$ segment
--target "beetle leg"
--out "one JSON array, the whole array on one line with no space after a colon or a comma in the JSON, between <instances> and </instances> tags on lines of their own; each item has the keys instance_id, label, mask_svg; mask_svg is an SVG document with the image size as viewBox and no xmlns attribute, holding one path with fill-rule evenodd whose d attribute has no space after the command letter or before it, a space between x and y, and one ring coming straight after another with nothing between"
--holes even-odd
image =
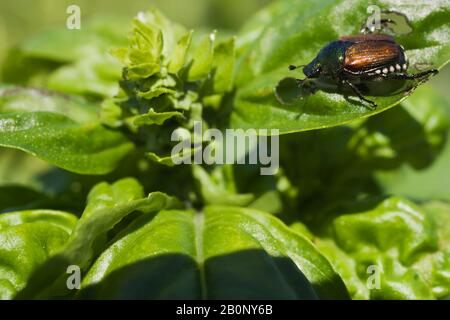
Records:
<instances>
[{"instance_id":1,"label":"beetle leg","mask_svg":"<svg viewBox=\"0 0 450 320\"><path fill-rule=\"evenodd\" d=\"M430 75L434 75L438 73L439 71L435 69L425 71L415 74L411 74L403 73L397 74L391 74L383 75L385 78L390 79L410 80L414 80L419 79L419 81L413 85L413 86L408 89L405 90L406 94L408 95L412 93L416 88L428 80Z\"/></svg>"},{"instance_id":2,"label":"beetle leg","mask_svg":"<svg viewBox=\"0 0 450 320\"><path fill-rule=\"evenodd\" d=\"M376 27L374 26L368 26L365 22L360 31L361 34L366 34L381 33L385 33L386 30L391 30L393 29L389 26L396 23L395 21L389 18L384 18L386 19L380 19L379 24L380 22L380 27L378 30L374 28Z\"/></svg>"},{"instance_id":3,"label":"beetle leg","mask_svg":"<svg viewBox=\"0 0 450 320\"><path fill-rule=\"evenodd\" d=\"M365 98L355 85L351 83L351 82L347 80L343 80L342 83L345 84L350 87L355 94L357 96L363 101L364 101L370 104L370 109L375 109L377 106L378 105L374 102Z\"/></svg>"},{"instance_id":4,"label":"beetle leg","mask_svg":"<svg viewBox=\"0 0 450 320\"><path fill-rule=\"evenodd\" d=\"M301 89L303 88L304 81L307 79L297 79L299 78L295 79L297 83L297 87Z\"/></svg>"},{"instance_id":5,"label":"beetle leg","mask_svg":"<svg viewBox=\"0 0 450 320\"><path fill-rule=\"evenodd\" d=\"M432 74L433 75L434 75L438 73L438 70L434 69L430 69L432 70L429 70L421 72L414 74L409 74L405 73L395 74L386 75L387 78L392 78L405 80L409 80L420 79Z\"/></svg>"},{"instance_id":6,"label":"beetle leg","mask_svg":"<svg viewBox=\"0 0 450 320\"><path fill-rule=\"evenodd\" d=\"M297 82L298 86L301 90L305 90L308 94L315 94L317 91L317 87L315 83L313 82L307 82L305 81L309 79L307 78L303 79L295 79Z\"/></svg>"}]
</instances>

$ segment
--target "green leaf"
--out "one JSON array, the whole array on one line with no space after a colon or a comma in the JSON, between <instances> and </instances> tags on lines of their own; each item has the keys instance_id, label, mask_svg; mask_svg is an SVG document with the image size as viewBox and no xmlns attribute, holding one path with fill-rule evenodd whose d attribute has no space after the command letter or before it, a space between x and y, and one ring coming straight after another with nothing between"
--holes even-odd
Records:
<instances>
[{"instance_id":1,"label":"green leaf","mask_svg":"<svg viewBox=\"0 0 450 320\"><path fill-rule=\"evenodd\" d=\"M128 19L113 17L97 17L93 20L84 22L81 30L70 30L62 26L48 29L38 33L20 43L18 47L9 52L7 61L3 67L4 80L10 83L42 87L67 93L72 93L99 97L112 96L116 93L118 88L117 83L121 76L121 65L108 54L109 48L126 45L126 35L123 30L127 29L130 24Z\"/></svg>"},{"instance_id":2,"label":"green leaf","mask_svg":"<svg viewBox=\"0 0 450 320\"><path fill-rule=\"evenodd\" d=\"M134 25L135 37L132 41L133 46L131 48L130 57L131 63L138 63L142 61L158 63L160 60L164 44L163 40L163 36L161 31L146 24L144 19L141 20L140 17L133 20ZM146 56L141 55L144 50L148 53ZM136 57L134 53L138 55Z\"/></svg>"},{"instance_id":3,"label":"green leaf","mask_svg":"<svg viewBox=\"0 0 450 320\"><path fill-rule=\"evenodd\" d=\"M187 164L191 160L192 156L198 152L201 152L201 147L194 147L192 148L179 150L181 151L177 154L165 155L161 156L153 152L150 152L146 153L147 157L152 161L156 163L164 165L170 167L172 167L178 164L186 162Z\"/></svg>"},{"instance_id":4,"label":"green leaf","mask_svg":"<svg viewBox=\"0 0 450 320\"><path fill-rule=\"evenodd\" d=\"M235 38L231 38L229 39L218 43L214 50L214 56L213 69L215 70L214 77L214 93L222 93L231 91L234 83L234 76L235 54Z\"/></svg>"},{"instance_id":5,"label":"green leaf","mask_svg":"<svg viewBox=\"0 0 450 320\"><path fill-rule=\"evenodd\" d=\"M173 159L171 155L167 156L160 156L155 153L151 152L148 152L147 155L148 158L152 161L156 163L171 167L172 167L175 165ZM182 159L181 157L180 159Z\"/></svg>"},{"instance_id":6,"label":"green leaf","mask_svg":"<svg viewBox=\"0 0 450 320\"><path fill-rule=\"evenodd\" d=\"M184 31L182 27L173 23L156 9L152 9L145 12L140 12L137 17L133 20L134 26L127 58L124 51L118 54L123 62L129 63L128 70L130 78L137 80L150 77L160 72L163 64L167 64L167 58L172 55L175 47L175 43ZM182 50L187 50L189 39L181 38L176 54L176 59L184 59ZM179 63L175 61L175 64Z\"/></svg>"},{"instance_id":7,"label":"green leaf","mask_svg":"<svg viewBox=\"0 0 450 320\"><path fill-rule=\"evenodd\" d=\"M39 180L39 177L45 175L45 173L51 170L52 166L39 159L30 156L18 150L2 148L0 150L0 185L10 185L23 186L38 190L42 187L42 181ZM20 166L21 170L14 170L15 166Z\"/></svg>"},{"instance_id":8,"label":"green leaf","mask_svg":"<svg viewBox=\"0 0 450 320\"><path fill-rule=\"evenodd\" d=\"M150 194L145 199L141 185L135 179L129 178L125 178L111 185L104 183L100 183L93 188L88 197L88 204L81 218L74 231L68 246L64 252L83 267L87 265L92 256L89 252L96 237L103 234L109 230L127 215L134 211L151 212L178 206L177 200L162 193L156 192Z\"/></svg>"},{"instance_id":9,"label":"green leaf","mask_svg":"<svg viewBox=\"0 0 450 320\"><path fill-rule=\"evenodd\" d=\"M175 94L176 92L175 90L163 87L157 87L145 92L139 93L139 96L150 100L154 98L156 98L164 94Z\"/></svg>"},{"instance_id":10,"label":"green leaf","mask_svg":"<svg viewBox=\"0 0 450 320\"><path fill-rule=\"evenodd\" d=\"M343 278L353 298L364 299L426 299L443 298L449 294L450 254L448 240L450 226L448 222L449 206L435 205L423 208L401 198L391 197L373 206L369 203L345 207L326 214L338 214L328 223L321 223L326 236L324 240L316 238L315 242L323 253L332 261L334 266ZM367 285L374 272L367 269L371 266L376 266L379 271L379 289L370 289Z\"/></svg>"},{"instance_id":11,"label":"green leaf","mask_svg":"<svg viewBox=\"0 0 450 320\"><path fill-rule=\"evenodd\" d=\"M164 94L169 94L174 95L176 92L175 88L177 84L176 80L171 76L167 76L165 77L153 79L149 81L150 85L149 89L138 93L138 96L150 100L160 96Z\"/></svg>"},{"instance_id":12,"label":"green leaf","mask_svg":"<svg viewBox=\"0 0 450 320\"><path fill-rule=\"evenodd\" d=\"M40 269L36 271L28 286L17 297L28 298L46 296L52 297L61 296L66 296L70 293L65 285L65 271L68 265L78 265L83 271L87 268L97 252L103 250L106 242L106 235L109 231L129 214L136 211L147 213L169 208L179 207L180 203L176 199L159 192L150 193L148 197L143 197L143 190L140 184L133 178L125 178L111 185L104 183L100 183L93 188L88 197L88 203L84 212L65 246Z\"/></svg>"},{"instance_id":13,"label":"green leaf","mask_svg":"<svg viewBox=\"0 0 450 320\"><path fill-rule=\"evenodd\" d=\"M200 42L193 52L192 56L193 62L189 69L188 74L188 81L195 81L200 80L206 77L210 72L212 68L214 59L214 46L216 35L215 31L210 34L204 37Z\"/></svg>"},{"instance_id":14,"label":"green leaf","mask_svg":"<svg viewBox=\"0 0 450 320\"><path fill-rule=\"evenodd\" d=\"M78 123L91 122L96 120L98 110L97 106L88 103L83 99L75 96L71 97L42 89L28 88L12 86L0 86L0 112L5 114L8 113L23 113L42 112L53 113L64 116Z\"/></svg>"},{"instance_id":15,"label":"green leaf","mask_svg":"<svg viewBox=\"0 0 450 320\"><path fill-rule=\"evenodd\" d=\"M151 299L315 299L316 297L342 299L348 296L341 281L328 262L307 239L291 231L279 221L270 215L258 211L239 208L214 206L205 208L203 214L190 211L162 211L155 215L143 215L131 224L100 257L95 263L82 283L80 298L128 299L132 298Z\"/></svg>"},{"instance_id":16,"label":"green leaf","mask_svg":"<svg viewBox=\"0 0 450 320\"><path fill-rule=\"evenodd\" d=\"M151 62L149 63L142 63L130 66L128 69L129 75L131 79L135 79L146 78L151 76L159 72L161 68L160 64Z\"/></svg>"},{"instance_id":17,"label":"green leaf","mask_svg":"<svg viewBox=\"0 0 450 320\"><path fill-rule=\"evenodd\" d=\"M407 97L403 94L396 94L389 96L368 96L379 105L376 110L371 110L360 103L356 97L345 98L341 94L319 91L315 94L296 101L289 105L282 105L275 97L274 90L280 80L287 77L303 77L287 70L289 64L308 64L325 44L342 36L359 33L360 26L368 19L367 9L368 5L377 5L383 10L394 10L402 12L409 18L413 29L412 33L398 37L398 42L403 45L410 60L410 72L417 72L419 65L426 64L435 68L442 68L449 60L449 46L447 32L450 13L445 6L435 2L411 5L397 1L371 1L359 0L350 2L343 0L325 1L318 3L312 0L282 0L276 2L261 12L244 29L238 41L237 85L238 90L231 119L231 126L235 128L255 128L280 129L280 134L336 126L376 114L396 105ZM400 82L394 81L382 83L383 89L398 86Z\"/></svg>"},{"instance_id":18,"label":"green leaf","mask_svg":"<svg viewBox=\"0 0 450 320\"><path fill-rule=\"evenodd\" d=\"M46 195L42 194L35 190L24 186L12 185L7 185L5 186L0 186L0 212L8 212L33 208L42 207L42 204L48 200Z\"/></svg>"},{"instance_id":19,"label":"green leaf","mask_svg":"<svg viewBox=\"0 0 450 320\"><path fill-rule=\"evenodd\" d=\"M175 74L177 73L185 66L187 53L190 46L193 33L193 29L187 33L178 41L177 45L174 50L168 67L168 71Z\"/></svg>"},{"instance_id":20,"label":"green leaf","mask_svg":"<svg viewBox=\"0 0 450 320\"><path fill-rule=\"evenodd\" d=\"M68 213L58 211L42 210L34 210L9 213L0 215L0 300L9 299L13 298L17 292L25 286L30 276L34 270L45 262L48 258L56 253L67 241L77 221L76 217Z\"/></svg>"},{"instance_id":21,"label":"green leaf","mask_svg":"<svg viewBox=\"0 0 450 320\"><path fill-rule=\"evenodd\" d=\"M299 86L299 82L294 78L288 77L281 80L280 81L275 89L275 95L277 99L280 103L286 104L290 104L295 103L293 102L308 94Z\"/></svg>"},{"instance_id":22,"label":"green leaf","mask_svg":"<svg viewBox=\"0 0 450 320\"><path fill-rule=\"evenodd\" d=\"M174 111L170 112L156 112L152 109L151 108L147 114L141 115L136 117L133 123L138 126L145 125L150 125L154 124L158 125L162 125L168 120L173 117L184 118L183 114L179 112Z\"/></svg>"},{"instance_id":23,"label":"green leaf","mask_svg":"<svg viewBox=\"0 0 450 320\"><path fill-rule=\"evenodd\" d=\"M85 95L93 95L101 97L111 97L118 93L118 82L121 76L121 70L120 65L116 60L109 56L92 54L88 59L83 59L78 62L64 66L59 68L49 75L46 85L50 89L67 93Z\"/></svg>"},{"instance_id":24,"label":"green leaf","mask_svg":"<svg viewBox=\"0 0 450 320\"><path fill-rule=\"evenodd\" d=\"M223 205L246 206L255 199L253 194L237 194L234 189L228 191L223 172L220 167L217 167L210 176L207 171L198 165L194 165L192 168L194 176L200 189L204 202L209 205Z\"/></svg>"},{"instance_id":25,"label":"green leaf","mask_svg":"<svg viewBox=\"0 0 450 320\"><path fill-rule=\"evenodd\" d=\"M160 30L163 40L162 53L164 57L169 57L173 53L178 41L186 32L185 28L178 24L173 22L167 18L164 14L155 8L151 8L144 12L139 12L137 18L140 21L146 25L152 28Z\"/></svg>"},{"instance_id":26,"label":"green leaf","mask_svg":"<svg viewBox=\"0 0 450 320\"><path fill-rule=\"evenodd\" d=\"M422 86L414 96L402 103L402 108L395 108L379 116L369 118L356 132L349 146L354 149L357 155L372 168L388 169L398 167L402 162L415 169L423 169L430 165L435 158L439 156L440 152L445 144L450 123L446 104L429 86Z\"/></svg>"},{"instance_id":27,"label":"green leaf","mask_svg":"<svg viewBox=\"0 0 450 320\"><path fill-rule=\"evenodd\" d=\"M0 230L5 230L12 227L27 224L42 222L51 225L57 226L63 230L70 235L78 219L73 215L68 213L50 210L30 210L28 211L21 211L3 214L0 215Z\"/></svg>"},{"instance_id":28,"label":"green leaf","mask_svg":"<svg viewBox=\"0 0 450 320\"><path fill-rule=\"evenodd\" d=\"M118 165L119 161L133 149L133 144L127 140L122 133L110 130L100 124L97 119L98 107L90 104L81 99L64 96L40 90L11 87L0 90L0 145L22 150L70 171L86 174L102 174L110 172Z\"/></svg>"},{"instance_id":29,"label":"green leaf","mask_svg":"<svg viewBox=\"0 0 450 320\"><path fill-rule=\"evenodd\" d=\"M395 130L397 132L394 137L399 137L396 144L402 146L401 150L394 149L394 156L402 156L410 159L394 170L387 168L379 167L375 174L375 178L378 184L388 193L400 195L423 201L432 199L450 201L450 192L447 187L447 182L450 178L447 174L450 172L448 167L450 159L450 140L449 133L445 130L448 126L450 115L447 101L443 98L441 93L428 86L424 86L417 90L416 94L407 100L403 104L414 119L422 124L423 129L417 130L410 125L410 131L403 125ZM381 145L373 150L390 150L387 145L384 149ZM425 168L424 164L429 164Z\"/></svg>"},{"instance_id":30,"label":"green leaf","mask_svg":"<svg viewBox=\"0 0 450 320\"><path fill-rule=\"evenodd\" d=\"M58 62L73 62L78 61L82 58L85 58L94 53L105 53L112 47L126 44L126 35L123 31L129 29L130 22L127 18L119 17L97 17L96 19L86 22L80 30L71 30L67 28L56 27L46 30L35 35L20 45L20 49L26 56L36 58Z\"/></svg>"}]
</instances>

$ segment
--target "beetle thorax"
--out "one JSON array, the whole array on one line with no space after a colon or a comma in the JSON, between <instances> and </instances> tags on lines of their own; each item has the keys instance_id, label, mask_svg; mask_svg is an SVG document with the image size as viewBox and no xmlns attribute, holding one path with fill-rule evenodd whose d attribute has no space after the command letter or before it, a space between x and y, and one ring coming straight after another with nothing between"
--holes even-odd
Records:
<instances>
[{"instance_id":1,"label":"beetle thorax","mask_svg":"<svg viewBox=\"0 0 450 320\"><path fill-rule=\"evenodd\" d=\"M317 78L322 76L329 77L334 77L339 74L342 68L343 62L345 55L346 49L352 44L346 41L333 41L323 48L320 51L316 58L303 69L304 74L309 78Z\"/></svg>"}]
</instances>

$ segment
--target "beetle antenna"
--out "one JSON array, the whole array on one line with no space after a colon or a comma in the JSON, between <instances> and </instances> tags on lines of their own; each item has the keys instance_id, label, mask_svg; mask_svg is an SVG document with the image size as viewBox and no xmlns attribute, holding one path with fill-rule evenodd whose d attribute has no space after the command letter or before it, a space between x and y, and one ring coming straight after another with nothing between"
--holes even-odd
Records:
<instances>
[{"instance_id":1,"label":"beetle antenna","mask_svg":"<svg viewBox=\"0 0 450 320\"><path fill-rule=\"evenodd\" d=\"M293 65L289 65L288 69L289 67L289 71L290 70L292 71L305 66L306 65L298 65L300 66Z\"/></svg>"}]
</instances>

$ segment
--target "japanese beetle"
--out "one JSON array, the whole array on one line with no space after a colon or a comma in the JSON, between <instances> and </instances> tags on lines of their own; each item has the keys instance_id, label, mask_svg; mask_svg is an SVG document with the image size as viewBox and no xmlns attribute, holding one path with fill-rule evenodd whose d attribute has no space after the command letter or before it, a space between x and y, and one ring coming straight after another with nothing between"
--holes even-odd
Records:
<instances>
[{"instance_id":1,"label":"japanese beetle","mask_svg":"<svg viewBox=\"0 0 450 320\"><path fill-rule=\"evenodd\" d=\"M392 36L381 34L360 34L362 35L346 36L342 37L338 40L328 43L309 64L302 66L288 66L291 71L303 66L303 72L307 78L297 80L302 90L307 84L309 92L313 93L318 89L308 80L316 79L325 82L337 84L338 89L348 89L362 100L369 104L373 108L377 107L376 103L365 98L362 91L367 91L366 83L373 81L382 82L386 80L398 80L423 79L432 74L438 73L436 69L432 69L414 74L407 74L409 63L403 48L398 44Z\"/></svg>"}]
</instances>

